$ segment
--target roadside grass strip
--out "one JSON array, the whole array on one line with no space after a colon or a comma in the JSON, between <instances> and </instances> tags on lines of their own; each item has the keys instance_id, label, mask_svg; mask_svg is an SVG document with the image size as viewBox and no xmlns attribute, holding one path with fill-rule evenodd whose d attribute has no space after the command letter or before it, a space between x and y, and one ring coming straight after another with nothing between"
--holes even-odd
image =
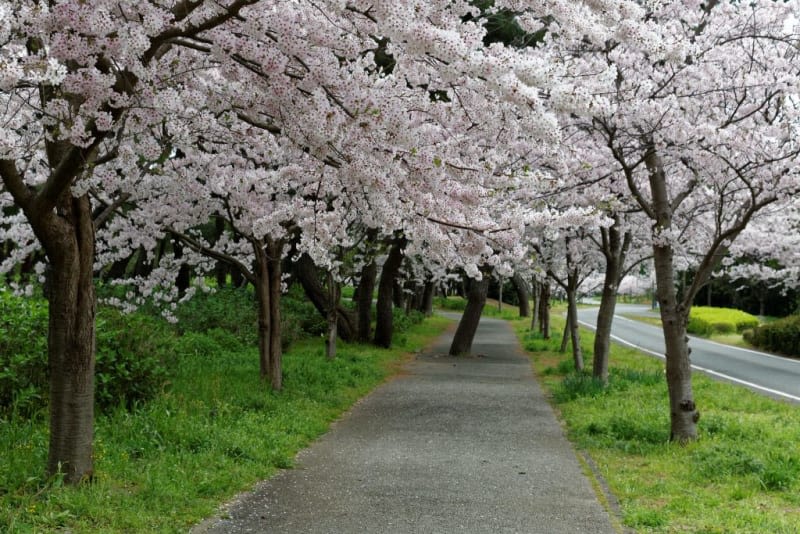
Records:
<instances>
[{"instance_id":1,"label":"roadside grass strip","mask_svg":"<svg viewBox=\"0 0 800 534\"><path fill-rule=\"evenodd\" d=\"M693 376L694 393L701 415L698 440L685 446L669 443L669 410L663 363L632 348L612 343L609 386L605 387L586 373L575 373L570 352L558 352L564 319L555 313L552 319L553 335L550 341L530 332L527 319L514 321L514 327L524 347L530 354L537 375L566 426L569 439L590 456L618 501L623 525L637 532L772 533L795 533L800 531L800 415L797 406L762 396L742 387L714 380L700 373ZM582 328L581 343L585 359L590 366L594 333Z\"/></svg>"}]
</instances>

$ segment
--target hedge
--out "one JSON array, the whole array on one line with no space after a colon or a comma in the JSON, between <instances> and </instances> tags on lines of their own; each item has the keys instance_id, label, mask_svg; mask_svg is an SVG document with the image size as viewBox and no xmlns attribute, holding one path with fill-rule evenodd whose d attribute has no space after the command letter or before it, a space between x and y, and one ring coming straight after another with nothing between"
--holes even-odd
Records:
<instances>
[{"instance_id":1,"label":"hedge","mask_svg":"<svg viewBox=\"0 0 800 534\"><path fill-rule=\"evenodd\" d=\"M760 326L744 334L744 339L755 346L767 350L780 353L791 356L800 356L800 315L795 315L784 318L771 323Z\"/></svg>"},{"instance_id":2,"label":"hedge","mask_svg":"<svg viewBox=\"0 0 800 534\"><path fill-rule=\"evenodd\" d=\"M737 332L740 333L758 326L760 321L754 316L740 310L728 308L719 308L698 306L691 309L687 332L702 336L709 336L716 333L724 334Z\"/></svg>"}]
</instances>

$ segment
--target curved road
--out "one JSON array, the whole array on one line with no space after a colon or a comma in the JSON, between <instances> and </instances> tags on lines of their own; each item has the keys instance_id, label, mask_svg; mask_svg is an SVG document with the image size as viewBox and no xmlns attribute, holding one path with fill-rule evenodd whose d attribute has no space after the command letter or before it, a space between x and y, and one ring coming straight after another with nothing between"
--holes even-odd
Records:
<instances>
[{"instance_id":1,"label":"curved road","mask_svg":"<svg viewBox=\"0 0 800 534\"><path fill-rule=\"evenodd\" d=\"M690 336L691 359L693 368L719 378L743 385L762 393L794 402L800 402L800 360L791 359L746 349L724 345L696 337ZM649 354L663 359L665 351L663 333L658 327L623 317L619 314L655 315L648 306L618 304L612 328L612 339L626 345L635 347ZM595 328L598 307L579 309L579 322L584 326Z\"/></svg>"}]
</instances>

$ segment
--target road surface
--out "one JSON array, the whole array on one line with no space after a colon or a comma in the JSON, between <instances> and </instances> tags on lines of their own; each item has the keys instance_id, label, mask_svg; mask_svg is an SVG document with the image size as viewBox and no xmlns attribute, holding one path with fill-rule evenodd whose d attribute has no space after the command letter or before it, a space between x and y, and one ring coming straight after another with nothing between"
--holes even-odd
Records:
<instances>
[{"instance_id":1,"label":"road surface","mask_svg":"<svg viewBox=\"0 0 800 534\"><path fill-rule=\"evenodd\" d=\"M800 360L786 358L746 349L729 346L690 336L691 357L693 368L719 378L743 385L762 393L794 402L800 402ZM661 328L620 316L624 314L654 315L648 306L618 304L616 310L616 314L612 328L612 340L641 349L647 353L663 359L665 351L663 334ZM591 328L595 327L598 307L579 309L579 322Z\"/></svg>"},{"instance_id":2,"label":"road surface","mask_svg":"<svg viewBox=\"0 0 800 534\"><path fill-rule=\"evenodd\" d=\"M560 424L533 376L529 358L521 351L517 340L506 321L483 317L476 333L472 357L451 357L447 355L453 332L446 334L429 350L418 355L396 379L388 381L364 399L334 425L331 431L299 455L296 468L282 472L226 506L223 515L195 527L193 534L263 533L278 534L344 534L367 533L396 534L551 534L556 533L615 534L611 518L599 502Z\"/></svg>"}]
</instances>

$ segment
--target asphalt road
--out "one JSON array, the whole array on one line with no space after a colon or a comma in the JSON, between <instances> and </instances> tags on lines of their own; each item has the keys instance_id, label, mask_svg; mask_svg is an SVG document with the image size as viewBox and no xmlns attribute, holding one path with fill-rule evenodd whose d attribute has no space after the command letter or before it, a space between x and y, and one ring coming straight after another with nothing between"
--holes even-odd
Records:
<instances>
[{"instance_id":1,"label":"asphalt road","mask_svg":"<svg viewBox=\"0 0 800 534\"><path fill-rule=\"evenodd\" d=\"M696 337L690 336L691 357L693 368L718 378L740 384L767 395L795 402L800 402L800 360L791 359L746 349L724 345ZM663 333L660 328L621 316L623 314L655 315L648 306L628 305L619 304L616 309L616 314L612 328L612 338L616 341L638 348L652 355L663 359L665 351ZM593 327L596 323L597 307L579 309L579 321L586 326Z\"/></svg>"},{"instance_id":2,"label":"asphalt road","mask_svg":"<svg viewBox=\"0 0 800 534\"><path fill-rule=\"evenodd\" d=\"M615 533L610 519L582 472L579 461L534 377L529 360L521 351L513 333L505 322L484 317L479 325L472 357L451 358L446 354L452 335L444 335L430 351L420 354L400 374L363 399L324 436L298 456L296 468L283 471L225 507L221 517L207 521L193 530L194 534L229 533L324 534L378 533L382 534Z\"/></svg>"}]
</instances>

